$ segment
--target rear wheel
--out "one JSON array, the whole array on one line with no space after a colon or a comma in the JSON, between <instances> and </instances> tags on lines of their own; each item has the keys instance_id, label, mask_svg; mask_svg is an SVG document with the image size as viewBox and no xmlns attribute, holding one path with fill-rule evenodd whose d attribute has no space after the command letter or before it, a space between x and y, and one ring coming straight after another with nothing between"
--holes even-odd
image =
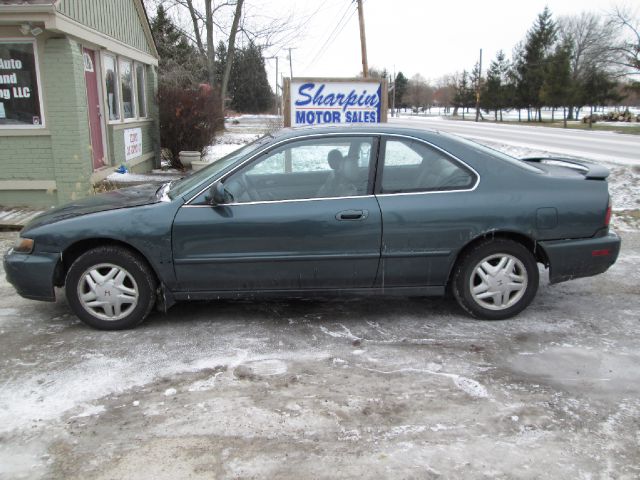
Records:
<instances>
[{"instance_id":1,"label":"rear wheel","mask_svg":"<svg viewBox=\"0 0 640 480\"><path fill-rule=\"evenodd\" d=\"M155 291L156 285L155 276L143 259L125 248L114 246L104 246L87 251L75 260L68 271L65 284L67 300L73 311L83 322L95 328L106 330L117 330L131 328L143 321L155 303Z\"/></svg>"},{"instance_id":2,"label":"rear wheel","mask_svg":"<svg viewBox=\"0 0 640 480\"><path fill-rule=\"evenodd\" d=\"M462 256L456 265L453 278L453 293L460 306L474 317L489 320L497 320L511 317L521 312L531 303L537 291L539 280L539 275L536 260L528 249L519 243L504 239L493 239L481 243Z\"/></svg>"}]
</instances>

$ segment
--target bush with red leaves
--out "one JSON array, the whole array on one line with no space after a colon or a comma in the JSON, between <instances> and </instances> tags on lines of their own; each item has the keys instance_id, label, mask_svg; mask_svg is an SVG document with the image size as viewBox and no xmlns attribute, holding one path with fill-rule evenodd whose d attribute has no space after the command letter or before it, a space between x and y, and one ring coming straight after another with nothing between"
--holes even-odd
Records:
<instances>
[{"instance_id":1,"label":"bush with red leaves","mask_svg":"<svg viewBox=\"0 0 640 480\"><path fill-rule=\"evenodd\" d=\"M193 151L201 151L213 142L216 132L222 128L224 124L219 93L208 84L201 84L196 87L187 88L161 83L158 87L158 96L160 131L160 142L162 147L170 150L172 155L172 168L182 168L178 155L180 151L186 150Z\"/></svg>"}]
</instances>

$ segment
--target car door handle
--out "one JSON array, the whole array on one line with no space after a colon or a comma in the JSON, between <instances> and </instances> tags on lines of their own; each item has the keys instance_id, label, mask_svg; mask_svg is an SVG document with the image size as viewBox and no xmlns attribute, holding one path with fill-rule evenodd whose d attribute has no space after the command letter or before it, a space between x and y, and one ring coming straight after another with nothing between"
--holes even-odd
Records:
<instances>
[{"instance_id":1,"label":"car door handle","mask_svg":"<svg viewBox=\"0 0 640 480\"><path fill-rule=\"evenodd\" d=\"M341 221L348 220L363 220L367 218L369 213L368 210L343 210L345 211L338 212L335 217L336 219Z\"/></svg>"}]
</instances>

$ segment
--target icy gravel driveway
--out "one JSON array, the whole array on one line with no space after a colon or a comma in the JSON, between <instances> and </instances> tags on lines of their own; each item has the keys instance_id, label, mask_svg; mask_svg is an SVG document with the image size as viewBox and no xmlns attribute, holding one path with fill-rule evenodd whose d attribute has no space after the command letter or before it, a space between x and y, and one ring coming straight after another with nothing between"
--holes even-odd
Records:
<instances>
[{"instance_id":1,"label":"icy gravel driveway","mask_svg":"<svg viewBox=\"0 0 640 480\"><path fill-rule=\"evenodd\" d=\"M99 333L77 322L63 300L51 305L19 298L0 272L0 478L154 479L269 478L406 478L639 478L640 463L640 233L624 232L622 254L617 264L603 276L549 286L544 279L536 301L516 320L482 323L463 316L453 301L442 299L385 299L248 302L218 302L176 305L167 315L154 314L136 331ZM4 252L16 234L0 233L0 247Z\"/></svg>"}]
</instances>

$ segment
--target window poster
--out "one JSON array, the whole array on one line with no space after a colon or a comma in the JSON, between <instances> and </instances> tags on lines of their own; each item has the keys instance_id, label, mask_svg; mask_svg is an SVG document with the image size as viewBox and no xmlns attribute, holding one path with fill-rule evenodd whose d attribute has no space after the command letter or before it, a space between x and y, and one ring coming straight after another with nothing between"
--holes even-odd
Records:
<instances>
[{"instance_id":1,"label":"window poster","mask_svg":"<svg viewBox=\"0 0 640 480\"><path fill-rule=\"evenodd\" d=\"M23 126L40 126L42 122L42 114L40 110L39 87L38 89L34 44L33 42L9 41L0 41L0 127Z\"/></svg>"}]
</instances>

